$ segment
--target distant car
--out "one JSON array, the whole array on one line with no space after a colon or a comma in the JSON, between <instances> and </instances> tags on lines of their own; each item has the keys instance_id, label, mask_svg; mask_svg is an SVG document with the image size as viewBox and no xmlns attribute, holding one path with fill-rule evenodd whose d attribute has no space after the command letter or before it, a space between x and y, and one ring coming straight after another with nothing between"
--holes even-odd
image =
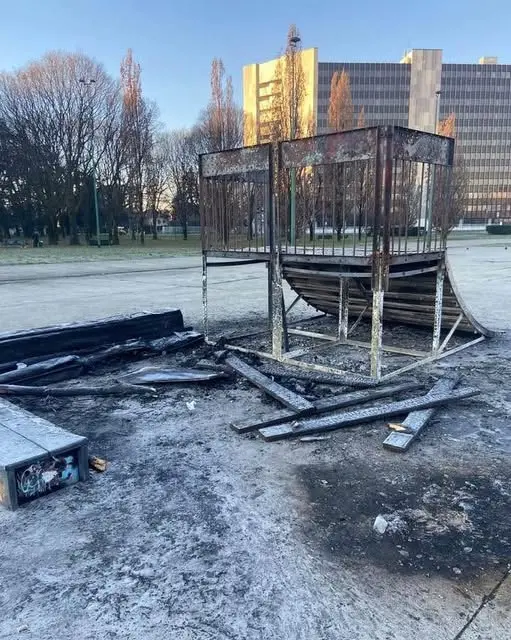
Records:
<instances>
[{"instance_id":1,"label":"distant car","mask_svg":"<svg viewBox=\"0 0 511 640\"><path fill-rule=\"evenodd\" d=\"M117 227L118 235L127 235L128 232L124 226L119 226Z\"/></svg>"}]
</instances>

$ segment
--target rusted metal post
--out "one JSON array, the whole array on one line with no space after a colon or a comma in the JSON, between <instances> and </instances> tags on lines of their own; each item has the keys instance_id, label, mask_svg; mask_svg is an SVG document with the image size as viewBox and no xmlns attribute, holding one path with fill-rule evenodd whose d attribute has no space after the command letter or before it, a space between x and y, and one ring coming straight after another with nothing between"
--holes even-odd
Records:
<instances>
[{"instance_id":1,"label":"rusted metal post","mask_svg":"<svg viewBox=\"0 0 511 640\"><path fill-rule=\"evenodd\" d=\"M202 255L202 293L203 315L203 330L205 339L207 342L209 335L208 307L207 277L207 252L203 250Z\"/></svg>"},{"instance_id":2,"label":"rusted metal post","mask_svg":"<svg viewBox=\"0 0 511 640\"><path fill-rule=\"evenodd\" d=\"M435 355L439 353L442 321L443 297L443 293L445 274L445 261L442 257L438 265L436 281L434 318L433 334L432 347L432 354Z\"/></svg>"},{"instance_id":3,"label":"rusted metal post","mask_svg":"<svg viewBox=\"0 0 511 640\"><path fill-rule=\"evenodd\" d=\"M374 233L380 235L380 228L382 228L382 239L373 239L372 292L373 292L372 305L371 358L371 376L377 380L381 379L382 345L384 291L388 285L388 271L390 248L390 226L392 183L392 155L393 133L392 127L384 127L379 130L376 163L375 205L375 219L378 223Z\"/></svg>"},{"instance_id":4,"label":"rusted metal post","mask_svg":"<svg viewBox=\"0 0 511 640\"><path fill-rule=\"evenodd\" d=\"M272 254L269 267L271 272L271 308L270 312L271 318L272 340L272 355L279 359L282 357L283 337L283 307L282 303L283 299L282 278L280 259L280 253L276 247Z\"/></svg>"},{"instance_id":5,"label":"rusted metal post","mask_svg":"<svg viewBox=\"0 0 511 640\"><path fill-rule=\"evenodd\" d=\"M347 340L348 334L348 321L349 299L349 279L342 277L340 278L339 297L339 309L338 332L338 339L342 341Z\"/></svg>"},{"instance_id":6,"label":"rusted metal post","mask_svg":"<svg viewBox=\"0 0 511 640\"><path fill-rule=\"evenodd\" d=\"M384 277L384 264L380 253L377 263L378 267L373 282L372 320L371 339L371 376L377 380L380 380L381 376L382 344L382 330L384 295L384 289L383 285Z\"/></svg>"},{"instance_id":7,"label":"rusted metal post","mask_svg":"<svg viewBox=\"0 0 511 640\"><path fill-rule=\"evenodd\" d=\"M275 145L273 151L270 163L269 187L270 215L270 250L269 273L269 282L270 286L269 293L270 316L272 343L272 356L278 359L282 359L283 347L283 298L282 277L280 253L280 226L278 206L278 190L281 152L280 145Z\"/></svg>"}]
</instances>

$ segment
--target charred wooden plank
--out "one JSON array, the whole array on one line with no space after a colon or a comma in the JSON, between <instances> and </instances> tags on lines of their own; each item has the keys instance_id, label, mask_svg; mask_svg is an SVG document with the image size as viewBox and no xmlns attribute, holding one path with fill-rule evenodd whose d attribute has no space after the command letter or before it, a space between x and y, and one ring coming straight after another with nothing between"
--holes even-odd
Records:
<instances>
[{"instance_id":1,"label":"charred wooden plank","mask_svg":"<svg viewBox=\"0 0 511 640\"><path fill-rule=\"evenodd\" d=\"M235 356L231 355L226 358L225 363L233 370L247 379L253 384L267 393L295 412L306 410L313 410L314 405L306 399L277 383L261 373L256 369Z\"/></svg>"},{"instance_id":2,"label":"charred wooden plank","mask_svg":"<svg viewBox=\"0 0 511 640\"><path fill-rule=\"evenodd\" d=\"M394 431L387 436L383 443L384 447L390 450L402 452L406 451L412 443L426 426L436 412L436 407L415 411L409 414L403 422L398 425L406 430L404 432ZM426 397L441 393L451 392L459 381L459 377L452 378L445 378L436 382Z\"/></svg>"},{"instance_id":3,"label":"charred wooden plank","mask_svg":"<svg viewBox=\"0 0 511 640\"><path fill-rule=\"evenodd\" d=\"M55 326L8 334L0 333L0 363L13 361L22 362L27 358L49 355L65 351L69 353L85 349L92 349L133 339L154 339L169 335L177 331L185 331L181 311L174 309L166 311L151 313L138 313L127 316L116 316L89 322Z\"/></svg>"},{"instance_id":4,"label":"charred wooden plank","mask_svg":"<svg viewBox=\"0 0 511 640\"><path fill-rule=\"evenodd\" d=\"M266 375L282 378L301 380L318 384L322 384L336 386L346 386L356 388L369 388L377 386L378 382L368 376L353 374L338 374L338 375L323 373L316 371L309 371L292 366L285 366L280 363L267 363L260 366L260 371Z\"/></svg>"},{"instance_id":5,"label":"charred wooden plank","mask_svg":"<svg viewBox=\"0 0 511 640\"><path fill-rule=\"evenodd\" d=\"M455 401L468 398L479 394L479 390L472 388L461 388L461 389L443 393L439 393L390 403L383 405L321 417L308 418L290 423L262 428L259 432L267 442L301 435L306 435L334 430L376 420L404 414L413 411L435 407Z\"/></svg>"},{"instance_id":6,"label":"charred wooden plank","mask_svg":"<svg viewBox=\"0 0 511 640\"><path fill-rule=\"evenodd\" d=\"M285 410L278 411L265 418L255 421L249 421L242 423L231 424L231 428L235 431L240 434L254 431L266 427L297 419L299 417L304 417L312 413L317 414L324 413L338 409L367 402L418 388L420 385L414 382L410 382L384 387L379 387L374 389L362 390L327 397L314 402L313 409L296 412Z\"/></svg>"}]
</instances>

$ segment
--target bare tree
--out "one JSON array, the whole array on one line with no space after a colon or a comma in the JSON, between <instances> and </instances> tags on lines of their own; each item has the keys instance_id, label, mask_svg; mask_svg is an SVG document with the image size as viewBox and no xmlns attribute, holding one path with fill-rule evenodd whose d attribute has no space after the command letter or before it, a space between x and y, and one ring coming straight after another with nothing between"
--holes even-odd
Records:
<instances>
[{"instance_id":1,"label":"bare tree","mask_svg":"<svg viewBox=\"0 0 511 640\"><path fill-rule=\"evenodd\" d=\"M132 52L130 48L121 64L121 79L123 90L123 132L127 154L128 175L130 184L130 190L128 194L129 206L133 223L137 222L141 244L145 242L145 193L147 170L150 163L157 117L156 106L147 102L142 96L141 77L141 66L133 60ZM135 223L132 227L132 237L135 238Z\"/></svg>"},{"instance_id":2,"label":"bare tree","mask_svg":"<svg viewBox=\"0 0 511 640\"><path fill-rule=\"evenodd\" d=\"M445 242L450 231L458 224L464 213L466 207L469 184L468 175L460 149L455 147L454 162L451 171L441 167L436 167L433 182L432 207L432 226L439 231L443 242ZM455 126L456 122L455 113L451 114L439 123L438 133L455 139Z\"/></svg>"},{"instance_id":3,"label":"bare tree","mask_svg":"<svg viewBox=\"0 0 511 640\"><path fill-rule=\"evenodd\" d=\"M304 111L304 102L306 94L306 83L301 58L301 49L299 33L297 28L293 23L288 30L287 42L284 54L277 60L273 82L273 92L270 102L267 121L260 124L266 128L264 137L274 142L304 137L311 134L311 125Z\"/></svg>"},{"instance_id":4,"label":"bare tree","mask_svg":"<svg viewBox=\"0 0 511 640\"><path fill-rule=\"evenodd\" d=\"M165 141L168 164L168 176L167 183L172 202L174 213L181 226L184 240L188 240L188 225L191 220L198 221L199 213L198 154L202 151L201 144L203 140L200 128L177 130L167 135Z\"/></svg>"},{"instance_id":5,"label":"bare tree","mask_svg":"<svg viewBox=\"0 0 511 640\"><path fill-rule=\"evenodd\" d=\"M169 148L163 135L161 135L156 138L147 168L147 207L152 217L152 232L154 241L158 238L157 231L157 216L168 192L168 183L170 168Z\"/></svg>"},{"instance_id":6,"label":"bare tree","mask_svg":"<svg viewBox=\"0 0 511 640\"><path fill-rule=\"evenodd\" d=\"M232 78L225 75L225 68L222 60L216 58L212 60L211 71L211 96L208 106L200 115L197 129L203 139L202 144L205 150L209 152L235 148L241 146L243 141L243 113L239 106L234 102L232 82Z\"/></svg>"},{"instance_id":7,"label":"bare tree","mask_svg":"<svg viewBox=\"0 0 511 640\"><path fill-rule=\"evenodd\" d=\"M93 156L90 152L92 142L108 115L108 107L115 93L115 84L99 64L85 56L77 54L49 53L41 59L11 74L3 74L0 78L0 117L8 132L12 171L11 206L33 211L30 215L33 222L36 210L48 232L50 243L57 243L59 232L70 236L71 244L79 243L78 219L83 201L84 187L87 181L86 176L91 172ZM93 80L88 92L80 81L85 79Z\"/></svg>"},{"instance_id":8,"label":"bare tree","mask_svg":"<svg viewBox=\"0 0 511 640\"><path fill-rule=\"evenodd\" d=\"M343 69L341 73L336 71L332 77L328 113L328 125L331 131L342 131L352 129L354 120L352 99L349 74Z\"/></svg>"}]
</instances>

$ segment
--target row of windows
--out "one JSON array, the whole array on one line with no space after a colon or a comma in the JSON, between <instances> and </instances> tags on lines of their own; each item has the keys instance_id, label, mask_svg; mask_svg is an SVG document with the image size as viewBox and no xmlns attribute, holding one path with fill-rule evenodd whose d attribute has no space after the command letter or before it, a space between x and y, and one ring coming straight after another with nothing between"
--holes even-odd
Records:
<instances>
[{"instance_id":1,"label":"row of windows","mask_svg":"<svg viewBox=\"0 0 511 640\"><path fill-rule=\"evenodd\" d=\"M511 82L499 82L499 84L493 87L484 86L478 85L472 82L467 82L467 84L453 86L442 82L442 101L446 99L449 100L453 96L463 97L468 100L473 100L477 98L485 98L489 102L489 96L492 100L495 98L509 98L511 95Z\"/></svg>"},{"instance_id":2,"label":"row of windows","mask_svg":"<svg viewBox=\"0 0 511 640\"><path fill-rule=\"evenodd\" d=\"M346 71L350 77L350 83L352 86L361 85L371 86L376 85L386 85L399 87L408 86L410 81L406 78L400 78L393 75L384 74L378 75L373 74L369 75L351 75L348 69ZM318 78L319 85L326 85L330 86L332 77L333 74L329 74L319 73Z\"/></svg>"},{"instance_id":3,"label":"row of windows","mask_svg":"<svg viewBox=\"0 0 511 640\"><path fill-rule=\"evenodd\" d=\"M390 98L396 100L400 99L405 100L409 100L409 90L390 87L374 86L370 86L366 89L359 88L352 85L351 88L351 92L353 99L375 99ZM318 99L329 99L331 92L329 84L328 87L320 88L318 91Z\"/></svg>"},{"instance_id":4,"label":"row of windows","mask_svg":"<svg viewBox=\"0 0 511 640\"><path fill-rule=\"evenodd\" d=\"M480 80L490 80L511 79L511 72L508 65L502 65L505 69L481 69L481 66L477 65L475 69L463 70L455 69L455 70L443 68L442 71L442 78L448 78L452 80L458 80L467 82L475 79Z\"/></svg>"},{"instance_id":5,"label":"row of windows","mask_svg":"<svg viewBox=\"0 0 511 640\"><path fill-rule=\"evenodd\" d=\"M500 116L491 117L483 116L485 117L471 118L456 117L456 127L458 130L464 128L482 129L491 130L495 129L495 133L502 133L511 131L510 127L511 121L509 117L498 117Z\"/></svg>"},{"instance_id":6,"label":"row of windows","mask_svg":"<svg viewBox=\"0 0 511 640\"><path fill-rule=\"evenodd\" d=\"M500 160L509 159L511 156L511 151L506 145L497 149L490 149L485 146L480 146L460 144L460 146L466 159L489 159Z\"/></svg>"},{"instance_id":7,"label":"row of windows","mask_svg":"<svg viewBox=\"0 0 511 640\"><path fill-rule=\"evenodd\" d=\"M363 107L365 115L372 114L378 115L385 114L395 117L404 117L408 118L408 107L405 105L397 105L387 104L377 104L373 105L369 104L364 104ZM323 114L327 114L329 108L328 104L320 104L318 107L318 113ZM354 113L357 114L361 111L363 105L357 105L356 102L353 106Z\"/></svg>"},{"instance_id":8,"label":"row of windows","mask_svg":"<svg viewBox=\"0 0 511 640\"><path fill-rule=\"evenodd\" d=\"M509 106L511 102L511 90L498 96L494 95L483 94L477 97L469 95L470 91L456 96L442 94L441 102L442 106L446 104L451 104L462 108L477 107L490 108L493 106L505 105Z\"/></svg>"},{"instance_id":9,"label":"row of windows","mask_svg":"<svg viewBox=\"0 0 511 640\"><path fill-rule=\"evenodd\" d=\"M479 147L483 145L486 146L503 146L507 148L509 146L509 142L505 138L503 139L500 135L495 137L491 136L486 131L478 130L476 131L466 132L461 135L460 133L460 139L463 145L468 144L473 144ZM501 129L496 127L495 133L501 133Z\"/></svg>"},{"instance_id":10,"label":"row of windows","mask_svg":"<svg viewBox=\"0 0 511 640\"><path fill-rule=\"evenodd\" d=\"M391 124L398 126L407 126L407 120L402 119L394 116L390 116L386 117L384 116L377 118L365 118L365 126L369 127L371 126ZM320 133L328 131L328 120L325 118L318 118L318 128Z\"/></svg>"},{"instance_id":11,"label":"row of windows","mask_svg":"<svg viewBox=\"0 0 511 640\"><path fill-rule=\"evenodd\" d=\"M478 99L471 101L451 101L448 103L450 107L448 111L445 104L442 111L453 112L459 116L476 114L483 115L507 115L511 118L511 95L509 100L499 100L493 101Z\"/></svg>"},{"instance_id":12,"label":"row of windows","mask_svg":"<svg viewBox=\"0 0 511 640\"><path fill-rule=\"evenodd\" d=\"M405 75L409 74L410 70L409 66L398 63L371 63L366 62L362 63L346 62L337 62L329 63L320 62L318 65L319 72L328 72L332 73L344 68L347 70L362 72L367 71L377 71L392 72L396 75Z\"/></svg>"}]
</instances>

